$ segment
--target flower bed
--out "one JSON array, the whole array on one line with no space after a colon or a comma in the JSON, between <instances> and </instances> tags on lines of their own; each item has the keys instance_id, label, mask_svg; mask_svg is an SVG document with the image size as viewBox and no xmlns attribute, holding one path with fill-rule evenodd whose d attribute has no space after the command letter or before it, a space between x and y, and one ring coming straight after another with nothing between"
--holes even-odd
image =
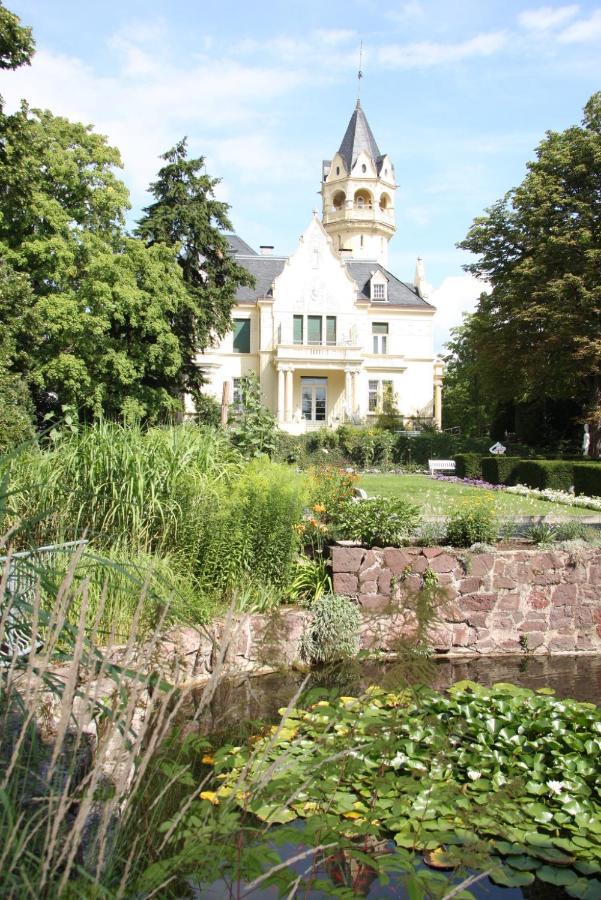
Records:
<instances>
[{"instance_id":1,"label":"flower bed","mask_svg":"<svg viewBox=\"0 0 601 900\"><path fill-rule=\"evenodd\" d=\"M531 488L525 485L519 484L505 488L507 492L526 497L531 497L551 502L561 503L573 507L578 507L592 509L597 511L601 511L601 497L594 497L583 495L575 495L570 492L547 488L548 489L541 489Z\"/></svg>"},{"instance_id":2,"label":"flower bed","mask_svg":"<svg viewBox=\"0 0 601 900\"><path fill-rule=\"evenodd\" d=\"M456 476L435 475L432 476L434 480L482 488L495 491L506 490L506 486L503 484L495 484L479 479L467 477L463 478Z\"/></svg>"}]
</instances>

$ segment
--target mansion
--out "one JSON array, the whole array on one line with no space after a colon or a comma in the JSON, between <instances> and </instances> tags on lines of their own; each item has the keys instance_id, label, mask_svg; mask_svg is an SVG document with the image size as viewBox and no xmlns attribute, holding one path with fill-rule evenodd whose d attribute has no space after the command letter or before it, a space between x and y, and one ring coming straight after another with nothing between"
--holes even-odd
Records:
<instances>
[{"instance_id":1,"label":"mansion","mask_svg":"<svg viewBox=\"0 0 601 900\"><path fill-rule=\"evenodd\" d=\"M433 354L433 306L428 302L422 263L418 258L414 284L403 282L387 269L388 243L395 233L394 195L396 190L394 167L387 153L381 155L359 100L334 159L322 163L322 218L315 212L295 251L289 258L273 256L271 247L261 247L258 253L236 235L229 235L230 250L237 262L254 276L255 288L239 287L232 315L233 331L197 358L197 364L205 371L208 383L205 390L220 401L227 382L233 403L239 400L239 378L253 372L259 377L264 403L275 412L280 428L295 433L352 422L368 422L377 416L386 397L391 397L408 427L426 421L441 426L442 363Z\"/></svg>"}]
</instances>

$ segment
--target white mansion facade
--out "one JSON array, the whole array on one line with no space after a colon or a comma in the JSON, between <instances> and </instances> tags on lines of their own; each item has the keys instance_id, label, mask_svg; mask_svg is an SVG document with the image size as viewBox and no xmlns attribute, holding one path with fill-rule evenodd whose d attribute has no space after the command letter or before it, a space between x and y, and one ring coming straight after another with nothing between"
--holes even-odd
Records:
<instances>
[{"instance_id":1,"label":"white mansion facade","mask_svg":"<svg viewBox=\"0 0 601 900\"><path fill-rule=\"evenodd\" d=\"M417 262L415 284L404 283L386 269L388 244L395 232L394 196L396 187L392 161L380 152L358 100L339 150L331 161L324 161L321 190L323 205L321 222L316 212L300 239L298 249L288 258L274 257L266 247L258 253L236 235L229 236L231 254L255 277L255 288L239 288L232 316L234 327L231 333L196 359L208 377L207 392L220 400L227 381L234 404L238 398L239 378L252 372L259 377L264 401L273 410L282 429L296 433L344 422L368 421L380 411L384 396L391 392L403 417L441 423L442 364L434 357L432 325L435 308L427 301L421 259Z\"/></svg>"}]
</instances>

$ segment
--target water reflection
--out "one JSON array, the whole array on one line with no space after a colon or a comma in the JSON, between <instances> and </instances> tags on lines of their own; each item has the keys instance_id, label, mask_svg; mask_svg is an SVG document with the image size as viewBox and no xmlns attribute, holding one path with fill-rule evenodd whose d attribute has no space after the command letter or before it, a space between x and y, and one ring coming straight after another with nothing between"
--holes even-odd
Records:
<instances>
[{"instance_id":1,"label":"water reflection","mask_svg":"<svg viewBox=\"0 0 601 900\"><path fill-rule=\"evenodd\" d=\"M428 681L435 689L444 690L458 680L469 679L487 685L503 681L534 689L550 686L558 696L601 704L601 656L577 656L543 657L522 656L464 660L438 659L434 661ZM234 729L239 736L255 731L257 722L278 720L278 709L287 705L303 683L304 676L297 672L285 671L259 677L246 676L223 681L218 687L200 723L203 733L226 732ZM390 663L365 662L345 665L334 670L314 673L310 676L308 687L352 695L359 693L371 684L378 684L392 690L407 683L408 673L406 667ZM191 692L187 712L191 717L202 696L202 691Z\"/></svg>"}]
</instances>

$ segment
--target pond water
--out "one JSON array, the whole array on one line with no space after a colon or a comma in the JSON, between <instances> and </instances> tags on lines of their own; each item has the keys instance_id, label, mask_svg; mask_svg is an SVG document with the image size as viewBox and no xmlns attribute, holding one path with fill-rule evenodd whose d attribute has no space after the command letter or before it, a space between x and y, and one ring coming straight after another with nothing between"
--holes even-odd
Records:
<instances>
[{"instance_id":1,"label":"pond water","mask_svg":"<svg viewBox=\"0 0 601 900\"><path fill-rule=\"evenodd\" d=\"M568 697L601 705L601 656L530 657L526 656L466 660L436 659L429 680L433 688L443 690L459 680L468 679L487 685L502 681L534 689L551 687L559 697ZM279 720L278 709L287 705L303 684L304 675L289 671L265 676L234 679L219 686L203 719L201 729L207 733L222 733L225 740L233 740L255 730L260 722ZM406 683L409 672L400 664L367 662L360 664L349 664L336 670L311 675L306 688L319 688L335 693L356 694L371 684L378 684L392 690ZM522 897L531 900L557 900L568 896L563 889L539 882L525 888L501 888L486 878L470 887L472 894L479 900L515 900ZM363 890L356 895L371 898L409 898L401 876L393 876L388 886L381 885L375 875L366 870L363 879ZM343 859L315 869L319 878L334 881L350 874L348 863ZM231 887L222 882L200 888L198 896L205 898L223 898L232 896ZM303 851L302 823L298 823L299 843L277 848L282 859L288 859ZM274 900L279 896L275 889L259 889L252 891L252 896L264 900ZM312 900L325 896L322 891L303 891L302 897ZM300 874L307 869L307 858L290 867Z\"/></svg>"}]
</instances>

